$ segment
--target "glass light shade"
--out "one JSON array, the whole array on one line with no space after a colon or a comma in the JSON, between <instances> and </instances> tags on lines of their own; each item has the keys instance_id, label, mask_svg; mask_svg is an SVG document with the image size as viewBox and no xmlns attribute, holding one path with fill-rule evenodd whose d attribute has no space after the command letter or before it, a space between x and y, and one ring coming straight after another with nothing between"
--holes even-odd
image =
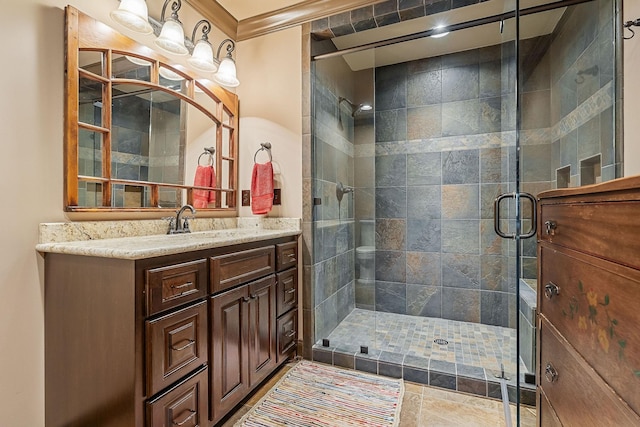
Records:
<instances>
[{"instance_id":1,"label":"glass light shade","mask_svg":"<svg viewBox=\"0 0 640 427\"><path fill-rule=\"evenodd\" d=\"M177 81L185 80L184 79L184 77L179 74L174 72L169 69L164 67L160 67L159 70L159 75L168 80Z\"/></svg>"},{"instance_id":2,"label":"glass light shade","mask_svg":"<svg viewBox=\"0 0 640 427\"><path fill-rule=\"evenodd\" d=\"M153 32L153 29L148 21L148 9L145 0L121 0L119 8L110 12L110 17L115 21L129 29L138 33L149 34Z\"/></svg>"},{"instance_id":3,"label":"glass light shade","mask_svg":"<svg viewBox=\"0 0 640 427\"><path fill-rule=\"evenodd\" d=\"M211 45L208 41L201 39L196 43L191 57L187 61L192 67L200 71L212 73L217 71L218 67L216 63L214 62L213 49Z\"/></svg>"},{"instance_id":4,"label":"glass light shade","mask_svg":"<svg viewBox=\"0 0 640 427\"><path fill-rule=\"evenodd\" d=\"M141 59L140 58L128 55L125 55L125 58L132 63L141 66L149 66L152 64L149 61Z\"/></svg>"},{"instance_id":5,"label":"glass light shade","mask_svg":"<svg viewBox=\"0 0 640 427\"><path fill-rule=\"evenodd\" d=\"M162 49L170 53L177 55L187 55L189 52L184 43L184 31L181 23L170 18L164 22L160 35L155 41L155 44Z\"/></svg>"},{"instance_id":6,"label":"glass light shade","mask_svg":"<svg viewBox=\"0 0 640 427\"><path fill-rule=\"evenodd\" d=\"M236 76L236 66L234 61L231 57L227 56L221 62L216 73L213 77L215 81L224 86L231 87L237 87L240 83Z\"/></svg>"}]
</instances>

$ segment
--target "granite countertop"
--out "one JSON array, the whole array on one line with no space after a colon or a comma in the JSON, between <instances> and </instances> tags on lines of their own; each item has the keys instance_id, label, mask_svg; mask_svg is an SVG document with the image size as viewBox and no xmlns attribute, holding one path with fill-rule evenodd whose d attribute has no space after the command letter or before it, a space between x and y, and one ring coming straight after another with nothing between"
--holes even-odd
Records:
<instances>
[{"instance_id":1,"label":"granite countertop","mask_svg":"<svg viewBox=\"0 0 640 427\"><path fill-rule=\"evenodd\" d=\"M166 223L155 221L124 221L57 223L40 224L40 242L36 247L37 251L45 253L57 253L133 260L219 247L297 235L301 234L301 221L297 218L269 218L253 219L234 218L218 220L214 219L195 221L191 233L170 235L153 232L166 229Z\"/></svg>"}]
</instances>

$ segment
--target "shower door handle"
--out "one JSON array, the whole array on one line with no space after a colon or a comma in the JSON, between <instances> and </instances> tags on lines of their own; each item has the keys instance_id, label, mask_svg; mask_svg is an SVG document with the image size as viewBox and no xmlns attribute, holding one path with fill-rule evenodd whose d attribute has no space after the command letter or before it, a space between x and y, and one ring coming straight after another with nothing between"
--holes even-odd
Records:
<instances>
[{"instance_id":1,"label":"shower door handle","mask_svg":"<svg viewBox=\"0 0 640 427\"><path fill-rule=\"evenodd\" d=\"M515 193L507 193L499 195L494 202L494 229L497 235L506 239L514 239L518 237L524 239L532 237L536 234L537 228L537 202L535 197L528 193L518 193L520 194ZM501 220L500 213L500 204L505 199L514 199L519 203L519 198L525 198L531 201L531 220L532 222L531 227L527 233L518 236L514 233L505 233L501 230L500 225Z\"/></svg>"}]
</instances>

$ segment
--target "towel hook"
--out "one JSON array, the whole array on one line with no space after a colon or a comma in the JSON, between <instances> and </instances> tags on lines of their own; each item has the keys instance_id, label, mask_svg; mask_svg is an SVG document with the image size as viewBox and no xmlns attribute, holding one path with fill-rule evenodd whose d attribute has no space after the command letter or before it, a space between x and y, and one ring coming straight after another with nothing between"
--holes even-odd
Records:
<instances>
[{"instance_id":1,"label":"towel hook","mask_svg":"<svg viewBox=\"0 0 640 427\"><path fill-rule=\"evenodd\" d=\"M215 153L215 147L204 147L204 152L199 155L198 160L198 164L200 167L200 161L203 155L208 155L208 161L209 159L208 165L213 165L213 156Z\"/></svg>"},{"instance_id":2,"label":"towel hook","mask_svg":"<svg viewBox=\"0 0 640 427\"><path fill-rule=\"evenodd\" d=\"M640 18L637 19L632 21L626 21L623 25L623 27L629 30L631 34L629 37L627 37L623 35L624 40L629 40L635 36L634 30L630 27L635 26L640 26Z\"/></svg>"},{"instance_id":3,"label":"towel hook","mask_svg":"<svg viewBox=\"0 0 640 427\"><path fill-rule=\"evenodd\" d=\"M260 151L266 151L269 156L269 161L273 161L272 160L271 148L272 146L270 142L265 142L260 144L261 146L262 147L258 149L254 155L254 163L256 163L256 159L257 155Z\"/></svg>"}]
</instances>

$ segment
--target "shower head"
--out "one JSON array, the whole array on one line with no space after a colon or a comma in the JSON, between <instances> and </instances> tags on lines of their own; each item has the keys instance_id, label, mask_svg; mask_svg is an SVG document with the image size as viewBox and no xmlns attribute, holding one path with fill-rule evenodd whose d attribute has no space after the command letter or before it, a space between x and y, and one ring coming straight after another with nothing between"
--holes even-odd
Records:
<instances>
[{"instance_id":1,"label":"shower head","mask_svg":"<svg viewBox=\"0 0 640 427\"><path fill-rule=\"evenodd\" d=\"M362 111L369 111L373 109L373 107L368 103L364 103L356 104L352 102L346 98L342 97L339 97L339 107L342 102L346 102L348 104L352 111L352 117L356 117L355 116Z\"/></svg>"}]
</instances>

